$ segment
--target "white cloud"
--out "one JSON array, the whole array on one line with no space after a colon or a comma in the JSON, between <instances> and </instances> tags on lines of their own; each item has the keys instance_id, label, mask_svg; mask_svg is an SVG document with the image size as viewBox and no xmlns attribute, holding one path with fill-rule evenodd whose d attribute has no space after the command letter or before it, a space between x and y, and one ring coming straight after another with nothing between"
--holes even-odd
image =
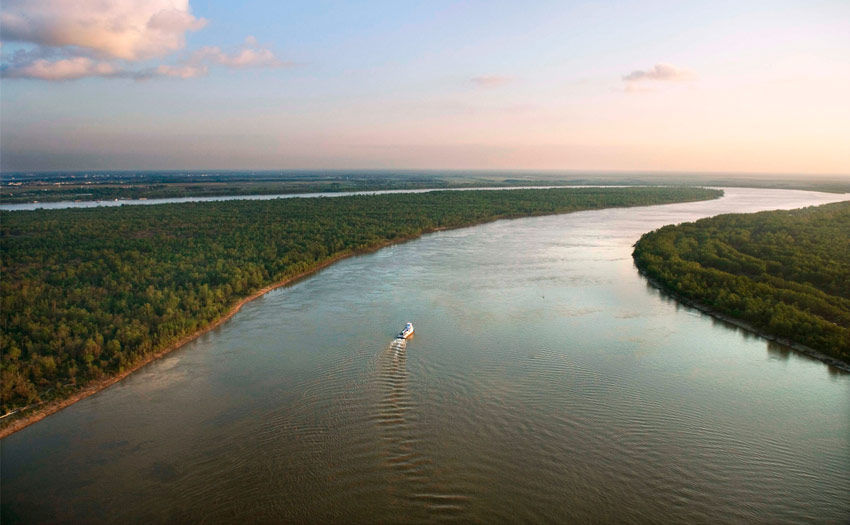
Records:
<instances>
[{"instance_id":1,"label":"white cloud","mask_svg":"<svg viewBox=\"0 0 850 525\"><path fill-rule=\"evenodd\" d=\"M207 61L228 67L237 68L264 67L278 67L292 64L285 64L276 57L271 50L259 46L254 37L248 36L242 48L233 53L229 54L225 53L217 46L207 46L194 52L189 61L203 62Z\"/></svg>"},{"instance_id":2,"label":"white cloud","mask_svg":"<svg viewBox=\"0 0 850 525\"><path fill-rule=\"evenodd\" d=\"M694 78L693 73L688 70L678 68L668 63L660 63L647 70L636 70L622 77L622 81L629 82L652 81L676 81L689 80Z\"/></svg>"},{"instance_id":3,"label":"white cloud","mask_svg":"<svg viewBox=\"0 0 850 525\"><path fill-rule=\"evenodd\" d=\"M161 65L155 71L157 75L179 78L192 78L206 75L209 70L209 65L219 65L231 68L250 68L291 66L292 64L279 60L272 51L259 45L254 37L248 36L241 48L231 53L224 52L217 46L206 46L195 51L186 59L175 65Z\"/></svg>"},{"instance_id":4,"label":"white cloud","mask_svg":"<svg viewBox=\"0 0 850 525\"><path fill-rule=\"evenodd\" d=\"M4 75L13 78L29 78L53 81L70 80L95 76L105 77L118 76L124 74L114 64L104 61L98 61L85 57L75 57L73 58L50 61L43 59L36 60L23 66L3 71Z\"/></svg>"},{"instance_id":5,"label":"white cloud","mask_svg":"<svg viewBox=\"0 0 850 525\"><path fill-rule=\"evenodd\" d=\"M94 56L115 58L134 61L165 56L184 47L186 32L200 29L206 24L206 20L193 16L188 0L76 0L72 2L64 0L6 0L0 19L0 29L4 41L16 41L51 47L69 47Z\"/></svg>"}]
</instances>

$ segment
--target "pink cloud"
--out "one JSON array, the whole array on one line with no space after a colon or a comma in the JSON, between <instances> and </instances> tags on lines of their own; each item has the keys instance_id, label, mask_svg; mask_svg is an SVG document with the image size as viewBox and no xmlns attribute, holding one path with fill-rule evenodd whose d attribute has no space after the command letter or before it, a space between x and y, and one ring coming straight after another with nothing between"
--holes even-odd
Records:
<instances>
[{"instance_id":1,"label":"pink cloud","mask_svg":"<svg viewBox=\"0 0 850 525\"><path fill-rule=\"evenodd\" d=\"M694 78L694 74L687 70L678 68L668 63L660 63L647 70L636 70L622 77L622 81L629 82L652 81L676 81L689 80Z\"/></svg>"},{"instance_id":2,"label":"pink cloud","mask_svg":"<svg viewBox=\"0 0 850 525\"><path fill-rule=\"evenodd\" d=\"M212 65L233 68L281 67L292 64L279 60L271 50L258 44L256 38L248 37L242 46L229 54L217 46L208 46L191 53L175 64L155 65L141 69L132 67L132 63L168 56L184 48L187 33L203 28L207 21L192 14L188 0L6 0L0 15L0 33L3 40L33 45L4 57L0 75L6 78L23 78L56 81L96 77L145 79L158 76L188 79L206 75Z\"/></svg>"},{"instance_id":3,"label":"pink cloud","mask_svg":"<svg viewBox=\"0 0 850 525\"><path fill-rule=\"evenodd\" d=\"M254 37L248 36L241 48L233 53L227 54L217 46L207 46L194 52L188 62L209 62L232 68L271 67L279 67L292 64L283 62L277 58L271 50L260 46Z\"/></svg>"},{"instance_id":4,"label":"pink cloud","mask_svg":"<svg viewBox=\"0 0 850 525\"><path fill-rule=\"evenodd\" d=\"M96 56L122 59L132 61L160 57L181 49L185 46L186 32L200 30L207 21L192 15L188 0L149 0L142 2L131 0L76 0L72 2L61 0L6 0L0 19L0 29L4 41L27 42L41 46L71 48Z\"/></svg>"},{"instance_id":5,"label":"pink cloud","mask_svg":"<svg viewBox=\"0 0 850 525\"><path fill-rule=\"evenodd\" d=\"M226 67L239 69L248 68L277 67L291 66L292 62L284 62L278 59L271 50L260 46L254 37L248 36L241 48L231 53L226 53L217 46L206 46L195 51L186 59L175 65L159 65L155 71L156 75L186 79L203 76L208 73L210 65L218 65Z\"/></svg>"}]
</instances>

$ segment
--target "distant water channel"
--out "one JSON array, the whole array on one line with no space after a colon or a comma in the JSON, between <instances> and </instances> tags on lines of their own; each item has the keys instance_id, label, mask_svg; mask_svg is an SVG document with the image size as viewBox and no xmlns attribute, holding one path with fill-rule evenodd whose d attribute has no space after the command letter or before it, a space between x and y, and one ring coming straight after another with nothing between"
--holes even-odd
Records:
<instances>
[{"instance_id":1,"label":"distant water channel","mask_svg":"<svg viewBox=\"0 0 850 525\"><path fill-rule=\"evenodd\" d=\"M505 190L520 189L540 189L574 187L590 187L577 184L577 186L523 186L501 187L457 188L379 190L332 192L297 193L259 195L226 195L218 196L184 197L145 199L83 200L48 202L36 202L5 204L0 204L0 210L16 211L43 209L85 208L100 207L114 207L128 205L146 205L237 200L269 200L291 198L339 197L357 195L372 195L402 193L419 193L437 191ZM607 185L603 187L623 187L614 185Z\"/></svg>"},{"instance_id":2,"label":"distant water channel","mask_svg":"<svg viewBox=\"0 0 850 525\"><path fill-rule=\"evenodd\" d=\"M848 196L791 191L732 188L718 201L579 213L504 221L439 233L342 262L247 305L231 321L110 388L1 441L3 522L218 523L282 522L667 523L848 523L850 512L850 375L675 303L649 286L632 265L631 246L642 233L664 225L723 213L799 207L844 199ZM416 324L416 336L405 344L392 339L408 319Z\"/></svg>"}]
</instances>

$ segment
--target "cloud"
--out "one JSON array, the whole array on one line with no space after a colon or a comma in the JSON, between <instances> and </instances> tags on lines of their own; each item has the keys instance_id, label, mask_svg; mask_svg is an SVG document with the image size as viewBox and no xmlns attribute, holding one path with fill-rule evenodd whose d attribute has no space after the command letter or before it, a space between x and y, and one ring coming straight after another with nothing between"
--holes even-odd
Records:
<instances>
[{"instance_id":1,"label":"cloud","mask_svg":"<svg viewBox=\"0 0 850 525\"><path fill-rule=\"evenodd\" d=\"M284 62L278 59L271 50L260 46L254 37L248 36L241 48L231 53L224 52L217 46L205 46L195 51L187 58L175 65L161 65L154 71L158 75L185 79L203 76L208 73L210 65L218 65L235 69L250 68L293 66L292 62Z\"/></svg>"},{"instance_id":2,"label":"cloud","mask_svg":"<svg viewBox=\"0 0 850 525\"><path fill-rule=\"evenodd\" d=\"M646 81L680 81L693 79L694 75L689 70L681 69L667 63L660 63L647 70L636 70L622 77L623 81L632 83Z\"/></svg>"},{"instance_id":3,"label":"cloud","mask_svg":"<svg viewBox=\"0 0 850 525\"><path fill-rule=\"evenodd\" d=\"M18 41L49 47L67 47L77 49L80 53L105 58L115 58L133 61L160 57L184 48L186 32L199 30L206 24L206 20L192 15L188 0L147 0L142 2L133 0L76 0L72 2L61 0L6 0L0 19L0 29L4 41Z\"/></svg>"},{"instance_id":4,"label":"cloud","mask_svg":"<svg viewBox=\"0 0 850 525\"><path fill-rule=\"evenodd\" d=\"M54 61L50 61L43 59L36 60L24 66L3 70L3 76L13 78L29 78L53 81L70 80L93 76L108 77L122 75L121 71L112 64L104 61L96 61L86 57L76 57Z\"/></svg>"},{"instance_id":5,"label":"cloud","mask_svg":"<svg viewBox=\"0 0 850 525\"><path fill-rule=\"evenodd\" d=\"M208 66L204 64L183 64L181 65L161 65L156 68L155 73L159 76L165 76L186 79L204 76L208 73Z\"/></svg>"},{"instance_id":6,"label":"cloud","mask_svg":"<svg viewBox=\"0 0 850 525\"><path fill-rule=\"evenodd\" d=\"M232 68L271 67L280 67L286 65L293 65L290 63L284 63L275 56L272 51L259 45L254 37L248 36L241 48L232 54L228 54L224 52L217 46L206 46L194 52L189 61L202 62L206 61Z\"/></svg>"},{"instance_id":7,"label":"cloud","mask_svg":"<svg viewBox=\"0 0 850 525\"><path fill-rule=\"evenodd\" d=\"M490 75L486 76L479 76L471 78L470 81L475 84L482 87L495 87L507 84L513 81L515 79L511 76L499 75Z\"/></svg>"},{"instance_id":8,"label":"cloud","mask_svg":"<svg viewBox=\"0 0 850 525\"><path fill-rule=\"evenodd\" d=\"M203 28L208 21L193 15L188 0L6 0L0 15L0 35L3 41L30 44L29 48L18 48L2 57L0 76L7 78L25 78L52 81L97 77L145 79L160 76L188 79L206 75L212 65L234 68L280 67L292 64L279 60L271 50L258 44L254 37L248 37L240 48L229 54L217 46L207 46L191 53L177 64L147 65L143 70L133 66L137 62L162 58L184 49L188 33Z\"/></svg>"}]
</instances>

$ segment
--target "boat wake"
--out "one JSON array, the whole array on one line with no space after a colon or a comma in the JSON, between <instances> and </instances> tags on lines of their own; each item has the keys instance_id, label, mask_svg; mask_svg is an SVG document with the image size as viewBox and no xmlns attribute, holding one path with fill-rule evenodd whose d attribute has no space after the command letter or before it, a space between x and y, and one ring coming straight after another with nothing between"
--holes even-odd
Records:
<instances>
[{"instance_id":1,"label":"boat wake","mask_svg":"<svg viewBox=\"0 0 850 525\"><path fill-rule=\"evenodd\" d=\"M377 362L377 374L380 393L376 420L379 427L388 482L391 491L399 500L398 513L412 521L417 521L417 516L431 522L457 518L467 508L468 500L466 496L445 492L445 487L434 486L434 464L429 455L421 451L428 448L421 438L422 430L418 423L417 411L408 389L407 350L408 339L396 338L379 354Z\"/></svg>"},{"instance_id":2,"label":"boat wake","mask_svg":"<svg viewBox=\"0 0 850 525\"><path fill-rule=\"evenodd\" d=\"M378 374L381 396L378 407L377 421L380 427L382 439L385 446L387 464L392 470L414 479L421 473L422 459L417 452L416 442L410 427L409 416L412 405L408 387L408 374L406 364L406 351L407 343L406 339L396 338L387 348L378 362Z\"/></svg>"}]
</instances>

